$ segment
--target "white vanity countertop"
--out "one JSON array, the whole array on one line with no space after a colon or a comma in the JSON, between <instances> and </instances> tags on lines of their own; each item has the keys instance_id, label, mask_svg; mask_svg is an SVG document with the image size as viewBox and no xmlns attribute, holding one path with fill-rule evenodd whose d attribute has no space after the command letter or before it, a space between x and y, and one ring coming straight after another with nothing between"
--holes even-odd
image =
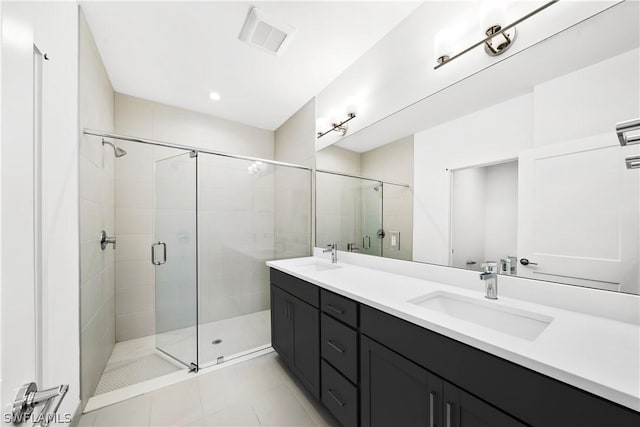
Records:
<instances>
[{"instance_id":1,"label":"white vanity countertop","mask_svg":"<svg viewBox=\"0 0 640 427\"><path fill-rule=\"evenodd\" d=\"M407 301L435 291L443 291L485 301L484 292L472 290L339 262L342 268L300 273L301 266L311 263L331 263L315 256L266 262L269 266L410 322L590 392L640 412L640 325L623 322L501 296L493 303L552 317L553 321L535 340L531 341L516 337L413 304Z\"/></svg>"}]
</instances>

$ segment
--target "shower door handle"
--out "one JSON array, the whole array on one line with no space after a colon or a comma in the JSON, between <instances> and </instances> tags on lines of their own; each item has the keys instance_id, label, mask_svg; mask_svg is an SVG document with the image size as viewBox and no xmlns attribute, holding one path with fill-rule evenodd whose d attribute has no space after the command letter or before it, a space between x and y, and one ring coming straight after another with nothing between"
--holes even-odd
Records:
<instances>
[{"instance_id":1,"label":"shower door handle","mask_svg":"<svg viewBox=\"0 0 640 427\"><path fill-rule=\"evenodd\" d=\"M166 263L167 256L166 253L166 243L159 241L151 245L151 261L153 265L161 265ZM163 250L163 254L162 261L157 261L156 258L156 247L159 247L157 246L162 246Z\"/></svg>"}]
</instances>

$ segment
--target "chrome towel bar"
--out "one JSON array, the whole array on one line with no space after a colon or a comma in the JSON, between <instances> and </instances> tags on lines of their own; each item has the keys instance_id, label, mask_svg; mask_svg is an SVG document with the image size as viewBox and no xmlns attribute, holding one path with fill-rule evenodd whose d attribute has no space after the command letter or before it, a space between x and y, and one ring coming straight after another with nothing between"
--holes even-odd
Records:
<instances>
[{"instance_id":1,"label":"chrome towel bar","mask_svg":"<svg viewBox=\"0 0 640 427\"><path fill-rule=\"evenodd\" d=\"M640 132L640 118L617 123L616 126L616 132L621 146L625 146L629 145L640 144L640 134L631 136L625 134L628 132L639 130Z\"/></svg>"}]
</instances>

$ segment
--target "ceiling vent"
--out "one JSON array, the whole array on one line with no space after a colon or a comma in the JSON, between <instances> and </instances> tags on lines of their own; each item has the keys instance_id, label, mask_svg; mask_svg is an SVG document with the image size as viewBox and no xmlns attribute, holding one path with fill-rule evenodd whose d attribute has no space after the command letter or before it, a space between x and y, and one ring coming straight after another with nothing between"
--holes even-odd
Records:
<instances>
[{"instance_id":1,"label":"ceiling vent","mask_svg":"<svg viewBox=\"0 0 640 427\"><path fill-rule=\"evenodd\" d=\"M296 30L293 26L278 21L268 16L260 9L253 7L250 11L239 38L251 45L276 55L281 55L291 40Z\"/></svg>"}]
</instances>

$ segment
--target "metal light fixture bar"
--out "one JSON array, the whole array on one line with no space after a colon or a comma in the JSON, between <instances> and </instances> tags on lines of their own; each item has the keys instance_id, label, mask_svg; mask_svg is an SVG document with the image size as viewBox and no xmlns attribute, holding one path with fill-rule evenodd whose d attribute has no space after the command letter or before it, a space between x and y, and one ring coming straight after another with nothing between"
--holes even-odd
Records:
<instances>
[{"instance_id":1,"label":"metal light fixture bar","mask_svg":"<svg viewBox=\"0 0 640 427\"><path fill-rule=\"evenodd\" d=\"M436 70L452 61L453 60L465 54L479 46L491 41L495 37L500 35L526 20L537 14L542 11L554 4L560 0L554 0L545 4L520 18L510 24L503 27L499 30L489 35L484 39L478 42L467 48L455 55L443 60L443 62L438 64L433 69Z\"/></svg>"},{"instance_id":2,"label":"metal light fixture bar","mask_svg":"<svg viewBox=\"0 0 640 427\"><path fill-rule=\"evenodd\" d=\"M317 134L317 138L320 138L324 136L333 131L339 132L343 137L346 133L347 129L346 123L348 123L348 122L356 117L355 113L348 113L348 117L347 119L336 124L330 124L334 127L324 132L318 132Z\"/></svg>"}]
</instances>

